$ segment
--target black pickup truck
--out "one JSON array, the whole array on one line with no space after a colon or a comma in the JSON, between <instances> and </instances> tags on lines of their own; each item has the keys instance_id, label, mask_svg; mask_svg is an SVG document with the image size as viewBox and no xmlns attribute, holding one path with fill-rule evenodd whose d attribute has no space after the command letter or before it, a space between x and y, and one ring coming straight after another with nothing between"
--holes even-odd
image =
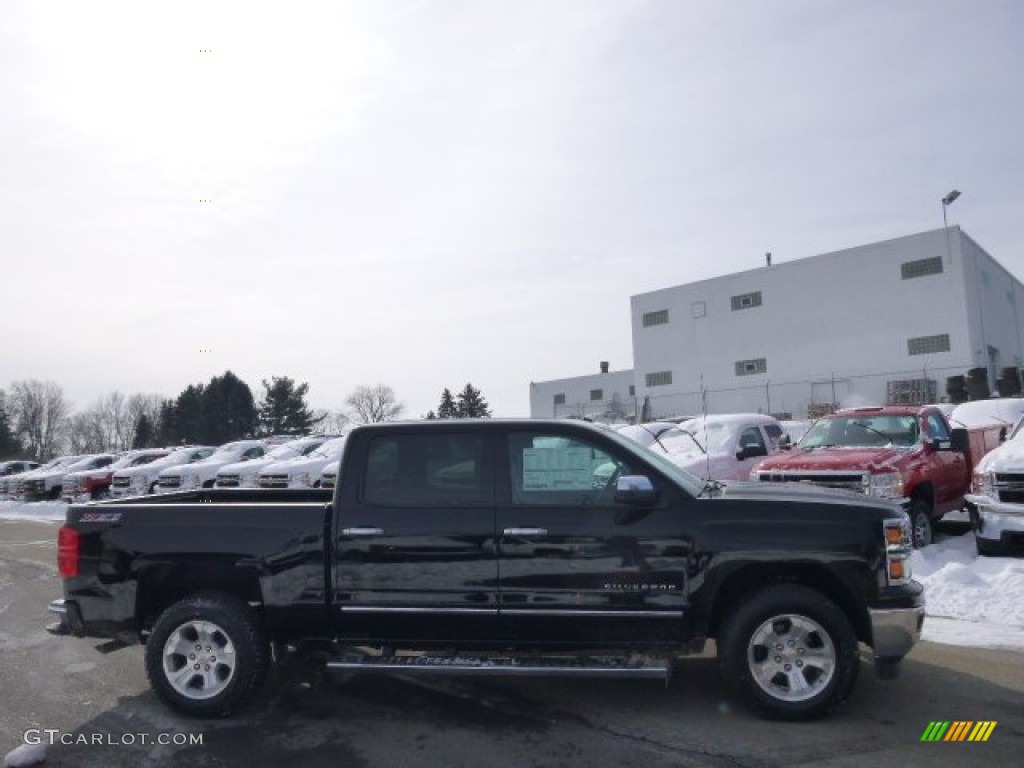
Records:
<instances>
[{"instance_id":1,"label":"black pickup truck","mask_svg":"<svg viewBox=\"0 0 1024 768\"><path fill-rule=\"evenodd\" d=\"M859 670L859 642L871 647L879 677L890 678L920 635L924 613L923 588L910 578L910 525L903 510L886 501L808 486L705 483L611 431L574 421L444 421L371 425L352 430L341 459L337 486L333 491L205 490L71 506L58 536L58 558L65 596L51 604L53 633L108 639L107 648L144 641L148 679L164 703L197 717L228 715L255 693L272 660L295 649L313 648L332 671L399 671L404 674L636 676L667 679L677 656L700 652L714 638L724 680L737 697L764 716L795 720L821 717L849 697Z\"/></svg>"}]
</instances>

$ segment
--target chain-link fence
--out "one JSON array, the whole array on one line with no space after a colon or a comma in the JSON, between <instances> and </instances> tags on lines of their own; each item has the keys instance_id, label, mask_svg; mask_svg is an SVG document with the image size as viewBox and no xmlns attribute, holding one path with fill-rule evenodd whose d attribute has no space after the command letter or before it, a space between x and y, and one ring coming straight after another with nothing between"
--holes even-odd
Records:
<instances>
[{"instance_id":1,"label":"chain-link fence","mask_svg":"<svg viewBox=\"0 0 1024 768\"><path fill-rule=\"evenodd\" d=\"M657 387L634 396L615 395L612 399L558 403L553 406L556 418L583 418L605 422L632 422L659 419L676 419L708 413L729 413L752 412L771 414L781 419L812 419L840 408L880 405L914 405L982 399L995 395L1014 396L1021 394L1021 370L1016 368L991 369L952 367L927 368L867 374L831 374L821 377L786 381L766 379L757 384L731 387L711 387L663 392Z\"/></svg>"}]
</instances>

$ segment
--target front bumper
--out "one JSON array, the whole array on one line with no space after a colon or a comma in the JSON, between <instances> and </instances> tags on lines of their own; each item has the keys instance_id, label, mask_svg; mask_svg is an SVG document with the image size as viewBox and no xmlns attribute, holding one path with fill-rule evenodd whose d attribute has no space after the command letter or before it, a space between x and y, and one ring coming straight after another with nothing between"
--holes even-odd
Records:
<instances>
[{"instance_id":1,"label":"front bumper","mask_svg":"<svg viewBox=\"0 0 1024 768\"><path fill-rule=\"evenodd\" d=\"M925 608L922 600L921 604L909 608L875 609L869 610L872 634L875 659L898 660L905 656L920 639L925 615Z\"/></svg>"}]
</instances>

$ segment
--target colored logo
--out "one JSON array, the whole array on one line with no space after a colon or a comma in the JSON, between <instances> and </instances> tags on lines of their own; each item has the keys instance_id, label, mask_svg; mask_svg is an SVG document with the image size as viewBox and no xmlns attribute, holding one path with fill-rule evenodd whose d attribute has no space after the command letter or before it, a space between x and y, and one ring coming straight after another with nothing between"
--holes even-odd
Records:
<instances>
[{"instance_id":1,"label":"colored logo","mask_svg":"<svg viewBox=\"0 0 1024 768\"><path fill-rule=\"evenodd\" d=\"M956 742L970 741L975 742L988 741L998 721L931 721L920 738L922 742L935 742L939 741Z\"/></svg>"}]
</instances>

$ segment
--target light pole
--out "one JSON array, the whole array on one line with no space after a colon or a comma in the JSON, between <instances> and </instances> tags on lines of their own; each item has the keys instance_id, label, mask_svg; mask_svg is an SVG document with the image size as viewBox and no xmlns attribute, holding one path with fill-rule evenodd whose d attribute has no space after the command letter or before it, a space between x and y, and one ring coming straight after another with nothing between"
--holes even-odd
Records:
<instances>
[{"instance_id":1,"label":"light pole","mask_svg":"<svg viewBox=\"0 0 1024 768\"><path fill-rule=\"evenodd\" d=\"M944 228L948 229L947 216L946 208L952 204L961 194L958 190L954 189L941 200L942 206L944 224Z\"/></svg>"},{"instance_id":2,"label":"light pole","mask_svg":"<svg viewBox=\"0 0 1024 768\"><path fill-rule=\"evenodd\" d=\"M954 189L941 199L944 225L944 232L947 245L947 264L952 265L952 253L947 218L947 209L961 194L958 190Z\"/></svg>"}]
</instances>

